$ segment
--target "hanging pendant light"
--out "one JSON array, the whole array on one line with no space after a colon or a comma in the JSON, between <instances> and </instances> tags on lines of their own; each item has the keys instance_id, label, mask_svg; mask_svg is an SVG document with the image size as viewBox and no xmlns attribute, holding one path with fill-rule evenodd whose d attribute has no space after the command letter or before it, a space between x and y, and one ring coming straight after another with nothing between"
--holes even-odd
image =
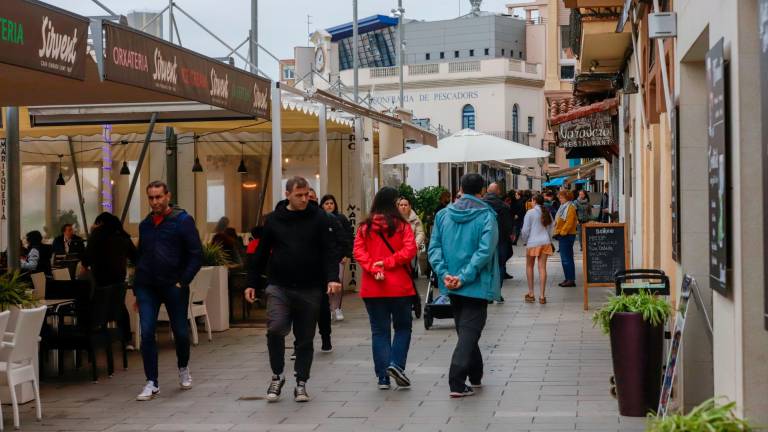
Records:
<instances>
[{"instance_id":1,"label":"hanging pendant light","mask_svg":"<svg viewBox=\"0 0 768 432\"><path fill-rule=\"evenodd\" d=\"M197 143L198 135L194 134L193 137L193 147L195 156L193 165L192 170L193 173L198 173L203 172L203 168L200 162L197 152Z\"/></svg>"},{"instance_id":2,"label":"hanging pendant light","mask_svg":"<svg viewBox=\"0 0 768 432\"><path fill-rule=\"evenodd\" d=\"M248 172L247 168L244 161L244 142L241 141L241 158L240 163L236 171L240 174L247 174Z\"/></svg>"},{"instance_id":3,"label":"hanging pendant light","mask_svg":"<svg viewBox=\"0 0 768 432\"><path fill-rule=\"evenodd\" d=\"M58 177L56 181L56 186L62 186L66 185L66 182L63 176L62 169L62 160L63 156L64 155L60 154L58 155L59 159L59 172Z\"/></svg>"},{"instance_id":4,"label":"hanging pendant light","mask_svg":"<svg viewBox=\"0 0 768 432\"><path fill-rule=\"evenodd\" d=\"M127 164L127 161L124 161L122 165L122 167L120 171L120 175L130 175L130 170Z\"/></svg>"}]
</instances>

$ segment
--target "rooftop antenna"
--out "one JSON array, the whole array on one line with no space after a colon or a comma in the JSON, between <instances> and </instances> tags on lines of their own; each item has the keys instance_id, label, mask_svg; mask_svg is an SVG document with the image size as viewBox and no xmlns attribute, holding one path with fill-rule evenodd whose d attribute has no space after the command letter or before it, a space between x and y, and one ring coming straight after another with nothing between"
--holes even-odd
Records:
<instances>
[{"instance_id":1,"label":"rooftop antenna","mask_svg":"<svg viewBox=\"0 0 768 432\"><path fill-rule=\"evenodd\" d=\"M312 16L308 14L307 15L307 31L308 37L311 41L311 26L312 22L311 20Z\"/></svg>"}]
</instances>

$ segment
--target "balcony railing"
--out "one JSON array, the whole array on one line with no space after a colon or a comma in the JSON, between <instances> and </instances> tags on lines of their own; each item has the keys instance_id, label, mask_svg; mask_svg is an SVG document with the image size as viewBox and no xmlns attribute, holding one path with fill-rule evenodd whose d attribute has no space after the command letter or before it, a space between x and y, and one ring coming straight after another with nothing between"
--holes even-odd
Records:
<instances>
[{"instance_id":1,"label":"balcony railing","mask_svg":"<svg viewBox=\"0 0 768 432\"><path fill-rule=\"evenodd\" d=\"M440 63L432 63L428 64L424 64L408 65L408 75L417 75L438 74L440 71Z\"/></svg>"},{"instance_id":2,"label":"balcony railing","mask_svg":"<svg viewBox=\"0 0 768 432\"><path fill-rule=\"evenodd\" d=\"M449 63L449 73L456 73L477 72L481 72L481 61L467 61L465 62L453 62Z\"/></svg>"},{"instance_id":3,"label":"balcony railing","mask_svg":"<svg viewBox=\"0 0 768 432\"><path fill-rule=\"evenodd\" d=\"M482 133L500 138L501 138L525 145L530 145L530 136L527 132L501 131L482 131Z\"/></svg>"},{"instance_id":4,"label":"balcony railing","mask_svg":"<svg viewBox=\"0 0 768 432\"><path fill-rule=\"evenodd\" d=\"M393 77L398 76L399 72L399 67L382 67L378 68L369 68L369 78L382 78Z\"/></svg>"}]
</instances>

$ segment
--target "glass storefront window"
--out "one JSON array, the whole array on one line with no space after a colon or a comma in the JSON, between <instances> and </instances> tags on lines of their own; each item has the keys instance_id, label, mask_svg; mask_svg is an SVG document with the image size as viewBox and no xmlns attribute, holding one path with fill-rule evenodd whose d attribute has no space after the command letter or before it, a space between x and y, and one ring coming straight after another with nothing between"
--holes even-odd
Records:
<instances>
[{"instance_id":1,"label":"glass storefront window","mask_svg":"<svg viewBox=\"0 0 768 432\"><path fill-rule=\"evenodd\" d=\"M74 175L71 175L64 186L57 186L58 190L59 209L57 224L52 228L57 236L61 225L65 223L74 223L76 230L80 235L84 234L84 223L91 224L101 211L100 202L100 172L101 168L95 167L81 167L79 170L80 180L82 184L82 191L86 216L88 220L82 221L78 198L76 179Z\"/></svg>"},{"instance_id":2,"label":"glass storefront window","mask_svg":"<svg viewBox=\"0 0 768 432\"><path fill-rule=\"evenodd\" d=\"M226 189L223 179L207 179L207 222L213 223L218 222L220 218L225 216L226 212L226 202L225 195Z\"/></svg>"},{"instance_id":3,"label":"glass storefront window","mask_svg":"<svg viewBox=\"0 0 768 432\"><path fill-rule=\"evenodd\" d=\"M45 235L46 213L46 201L44 198L46 195L46 166L42 165L22 165L22 178L21 199L22 203L21 222L22 238L28 231L37 230Z\"/></svg>"},{"instance_id":4,"label":"glass storefront window","mask_svg":"<svg viewBox=\"0 0 768 432\"><path fill-rule=\"evenodd\" d=\"M141 184L141 177L139 177L133 194L129 206L128 223L140 223L142 219L141 204L141 200L144 195L144 190ZM131 174L130 180L128 184L132 181L137 172L137 161L127 161Z\"/></svg>"}]
</instances>

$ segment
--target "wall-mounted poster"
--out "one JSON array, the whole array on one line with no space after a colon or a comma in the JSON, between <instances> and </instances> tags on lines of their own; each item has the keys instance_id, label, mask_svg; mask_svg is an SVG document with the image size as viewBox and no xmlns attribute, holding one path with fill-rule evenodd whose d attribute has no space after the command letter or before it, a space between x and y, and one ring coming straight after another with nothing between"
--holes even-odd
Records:
<instances>
[{"instance_id":1,"label":"wall-mounted poster","mask_svg":"<svg viewBox=\"0 0 768 432\"><path fill-rule=\"evenodd\" d=\"M729 245L728 191L729 187L726 120L726 78L724 56L724 42L722 37L708 52L706 58L706 68L708 88L708 143L709 203L708 207L710 256L709 268L710 284L712 288L723 295L727 295L730 268Z\"/></svg>"}]
</instances>

